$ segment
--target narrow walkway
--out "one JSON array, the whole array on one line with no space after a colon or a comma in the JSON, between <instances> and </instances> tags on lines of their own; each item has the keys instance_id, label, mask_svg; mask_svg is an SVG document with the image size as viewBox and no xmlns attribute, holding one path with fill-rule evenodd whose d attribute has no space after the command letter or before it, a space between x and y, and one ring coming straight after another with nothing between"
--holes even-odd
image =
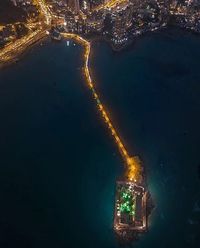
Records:
<instances>
[{"instance_id":1,"label":"narrow walkway","mask_svg":"<svg viewBox=\"0 0 200 248\"><path fill-rule=\"evenodd\" d=\"M139 157L133 157L129 156L128 152L125 147L118 133L114 127L108 113L105 108L100 99L100 97L95 87L93 80L91 79L89 67L89 60L90 56L91 46L90 42L78 35L69 33L62 33L62 36L67 39L72 39L84 47L84 68L83 66L86 82L96 103L97 108L101 115L103 119L103 120L112 136L113 136L114 140L117 145L121 155L125 163L126 167L126 175L129 180L140 181L141 179L141 169L140 162L138 158Z\"/></svg>"}]
</instances>

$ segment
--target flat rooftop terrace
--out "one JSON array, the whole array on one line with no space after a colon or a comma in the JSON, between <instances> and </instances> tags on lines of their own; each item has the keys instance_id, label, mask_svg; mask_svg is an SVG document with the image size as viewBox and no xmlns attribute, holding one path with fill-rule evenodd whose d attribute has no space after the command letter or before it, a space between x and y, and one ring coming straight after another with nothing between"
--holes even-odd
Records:
<instances>
[{"instance_id":1,"label":"flat rooftop terrace","mask_svg":"<svg viewBox=\"0 0 200 248\"><path fill-rule=\"evenodd\" d=\"M144 187L133 182L127 181L117 181L116 192L115 210L114 223L114 229L117 231L130 230L134 230L140 232L145 231L147 227L146 224L146 220L147 218L146 213L146 209L147 193Z\"/></svg>"}]
</instances>

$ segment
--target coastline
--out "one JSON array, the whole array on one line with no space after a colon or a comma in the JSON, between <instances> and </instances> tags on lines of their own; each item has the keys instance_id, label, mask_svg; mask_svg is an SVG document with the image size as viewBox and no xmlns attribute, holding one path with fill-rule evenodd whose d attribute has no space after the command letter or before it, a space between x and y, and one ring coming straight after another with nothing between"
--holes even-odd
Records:
<instances>
[{"instance_id":1,"label":"coastline","mask_svg":"<svg viewBox=\"0 0 200 248\"><path fill-rule=\"evenodd\" d=\"M15 156L10 156L6 159L6 155L2 157L2 167L4 163L8 168L14 166L19 167L20 175L25 175L21 178L19 175L19 183L23 183L25 190L30 188L28 180L22 178L32 178L39 186L45 184L44 188L41 189L39 194L36 187L36 193L30 191L30 197L25 202L23 201L16 200L17 204L19 201L19 207L22 211L18 210L18 205L13 215L19 215L24 229L22 229L29 238L34 231L42 225L45 226L46 222L50 223L55 216L56 222L51 225L54 227L48 227L48 233L51 233L52 229L59 230L59 233L68 233L71 231L73 224L76 219L68 217L71 216L70 208L67 201L63 200L66 195L71 194L70 187L64 187L67 179L69 183L68 185L73 185L70 180L74 180L75 174L82 184L82 178L84 178L84 185L83 189L80 193L84 192L84 205L82 206L83 210L78 220L88 220L83 226L88 232L85 234L79 229L72 230L72 234L67 235L63 242L67 247L71 241L73 246L74 239L69 241L69 236L79 236L79 243L74 245L75 248L84 243L91 241L91 234L95 229L95 233L92 238L96 239L99 243L98 238L103 240L105 246L115 246L112 230L112 223L114 188L115 177L121 174L121 160L117 154L113 151L113 147L110 148L108 139L108 151L107 150L107 143L105 145L104 136L104 127L102 128L94 127L93 122L90 122L90 118L99 118L93 110L90 116L85 115L87 107L88 105L90 109L90 99L86 94L86 98L79 96L84 96L85 90L80 94L73 93L80 89L81 81L80 83L76 81L72 74L68 74L68 70L64 71L62 65L64 60L64 69L75 64L70 65L65 61L69 61L74 57L74 51L78 50L76 46L71 48L57 44L60 48L54 58L50 67L48 67L50 74L46 75L43 73L39 75L42 79L35 82L34 81L38 74L33 78L35 74L35 68L44 66L40 60L41 57L46 56L48 61L48 50L51 55L53 50L44 48L53 42L48 36L48 40L43 42L43 46L40 47L41 41L36 48L36 46L32 48L26 56L26 50L22 56L23 62L19 61L17 66L14 65L9 70L5 69L6 72L4 78L8 80L2 86L1 94L6 96L2 97L2 117L7 116L7 112L13 119L2 118L1 125L1 130L6 127L5 134L9 133L1 138L6 143L2 148L2 154L13 154L17 153L19 154L16 159ZM119 54L109 51L108 56L106 53L108 49L104 46L106 43L103 44L99 43L99 46L92 48L94 52L91 57L95 60L98 60L91 69L95 69L95 65L99 65L103 64L102 68L97 73L97 81L99 73L105 70L112 75L112 71L116 68L116 78L113 79L114 84L109 85L111 76L106 76L103 82L97 82L99 91L105 93L105 99L112 99L111 105L107 104L115 111L115 105L118 112L118 106L122 105L125 117L122 122L127 128L124 133L124 137L130 133L126 130L131 130L129 138L135 141L129 141L131 147L138 149L141 156L145 160L144 167L148 169L146 171L148 178L149 184L152 194L153 199L156 205L150 217L149 226L149 232L142 237L138 243L134 242L133 246L147 246L150 244L155 247L165 238L165 234L169 232L169 238L166 242L166 245L173 248L174 238L174 233L177 233L177 242L183 242L191 233L195 235L194 228L196 224L191 225L188 221L188 219L194 222L196 221L196 212L192 212L192 208L197 196L198 190L198 184L196 190L192 188L196 186L195 181L196 162L198 165L198 156L192 158L190 151L194 149L191 144L193 136L195 136L194 141L197 140L198 136L196 131L198 131L198 110L196 107L199 101L195 103L191 100L193 95L193 90L197 90L199 88L185 88L185 85L181 84L182 77L174 76L174 69L167 80L168 73L166 66L169 63L163 63L165 56L162 57L162 49L168 47L168 43L173 43L170 47L174 48L173 51L180 47L180 51L184 51L186 47L190 52L190 44L184 43L188 46L180 46L181 40L183 36L187 36L189 32L183 31L178 31L173 34L171 28L166 30L149 34L154 39L153 41L146 39L145 35L137 38L133 44ZM68 147L68 142L61 144L60 140L56 136L63 137L63 141L67 137L68 133L64 133L69 129L72 134L71 127L73 125L72 121L67 118L66 114L68 110L64 107L69 105L68 99L72 93L73 95L73 104L79 104L80 98L82 105L75 114L81 118L87 117L88 130L91 130L90 135L87 140L88 143L84 144L85 128L80 124L80 133L76 136L79 137L81 143L70 157L64 152L60 153L70 148L70 141ZM34 114L40 111L37 106L40 104L51 110L48 119L53 119L54 117L57 119L55 129L60 130L59 134L56 131L52 139L52 144L54 141L54 151L47 154L46 150L51 151L52 147L51 144L47 144L47 149L42 147L37 148L35 143L33 149L39 150L46 160L44 165L44 160L41 161L40 156L33 161L31 161L31 157L25 161L21 160L26 152L26 148L30 146L29 142L36 139L40 142L48 138L47 134L52 131L52 125L50 124L44 127L40 124L47 120L46 115L40 115ZM137 76L141 75L141 71L144 70L144 75L149 73L155 64L151 64L152 60L148 60L146 56L147 51L146 47L150 44L148 43L158 44L159 49L154 49L159 53L155 56L164 66L167 71L163 71L163 77L158 73L155 78L155 85L149 77L142 79ZM173 111L172 102L175 106L175 110L178 114L178 109L183 112L173 119L173 124L169 126L162 114L159 110L155 109L155 104L148 106L148 100L144 103L136 104L138 100L137 96L141 96L145 99L153 99L153 101L159 104L161 108L165 110L167 118L171 116L170 110ZM29 220L28 216L32 214L37 217L34 206L27 215L23 213L23 203L30 207L33 201L39 204L42 197L47 201L46 205L42 202L41 218L33 222L24 220L25 218ZM16 131L20 134L22 133L21 129L26 128L29 130L31 129L30 136L20 139L16 145L12 145L13 140L12 131L9 123L13 122L14 124L15 119L19 119L21 123L25 123L24 125L20 125ZM57 183L57 187L56 192L61 192L55 200L55 204L59 205L59 211L63 213L69 212L69 215L65 214L58 216L52 211L49 215L49 208L51 208L54 202L48 201L44 197L44 192L51 192L54 198L54 184ZM15 73L16 81L20 86L20 82L22 73L28 74L27 78L30 77L30 82L25 82L23 86L27 87L11 87L15 83L10 84L9 80L14 77L9 75L14 66L19 69ZM11 226L17 224L8 217L12 212L12 205L10 204L10 200L5 197L4 205L1 206L3 215L6 215L5 219L9 224ZM20 96L21 90L28 97L19 99L20 103L19 107L18 116L14 117L15 114L9 106L15 109L16 102L12 102L10 97L9 99L10 92L15 92L12 97ZM132 77L129 73L126 78L126 82L121 82L122 80L117 76L121 73L119 69L124 70L126 64L126 62L132 61L132 65L128 67L127 71L132 73ZM88 156L83 156L88 152L87 147L92 145L92 151L94 154L90 160L91 166L87 166L83 174L83 162L88 165ZM198 71L196 74L196 67L188 71L197 76L196 79L184 74L188 83L193 85L193 81L198 81ZM26 72L26 65L36 54L39 64L35 63L35 66ZM56 96L60 97L59 106L56 98L51 97L53 103L45 104L51 93L48 89L49 86L53 93L58 92ZM2 173L2 186L14 179L5 172ZM66 161L73 165L74 160L70 159L75 155L79 153L80 160L74 161L78 164L75 170L75 166L70 166L71 171L66 165ZM145 50L142 60L138 61L134 56L134 52L137 52L138 48L137 44L142 44L143 48L139 48L139 55ZM138 87L134 88L131 92L127 86L134 87L135 83L133 81L133 85L128 82L130 76L131 80L134 76L134 81L139 81ZM87 202L91 199L91 195L94 195L94 206L100 205L99 209L91 208ZM41 232L35 233L37 240L36 245L40 246L43 241L41 237ZM183 207L179 207L178 202L184 202L185 194L189 195L189 201ZM76 200L80 198L80 203L83 198L78 195L77 198L72 198L72 202L77 209L80 210ZM130 71L133 67L135 60L138 62L138 71L133 75L134 71ZM194 179L192 183L188 182L184 176L184 171ZM123 84L125 93L120 98L120 87L116 87L114 86ZM187 121L187 118L183 116L190 116L191 124L178 124L183 120ZM15 189L12 188L7 192L8 198L13 198L12 192L16 193ZM27 126L33 123L38 129L38 134L34 133L32 128ZM190 65L192 55L188 54L184 63ZM185 147L189 147L189 155L180 154ZM53 242L54 235L46 235L49 243ZM59 216L67 225L63 227L59 222ZM134 114L129 118L129 111L133 111L133 106L137 106L134 111ZM63 118L59 118L56 112L62 110ZM180 237L183 232L187 228L187 237ZM106 59L111 68L104 66L104 59ZM186 104L190 106L188 108L192 109L192 117L187 109ZM30 121L27 120L26 115L30 110ZM32 94L31 105L26 103ZM55 172L56 155L58 159L58 165ZM159 120L159 124L162 129L156 130L158 120ZM99 150L100 144L104 144L105 149ZM192 169L188 171L186 164L190 164ZM187 206L190 210L186 219L185 214L187 211ZM170 130L172 132L170 138L166 138ZM145 63L150 66L150 69L143 67ZM112 91L111 87L117 88L116 93ZM173 42L173 39L177 39L177 36L180 42ZM162 102L168 102L169 98L169 113L168 110L168 105ZM137 125L142 126L142 132L140 135L140 129ZM153 122L149 116L149 112L153 114L151 116L154 121ZM44 169L48 168L48 175L46 175ZM174 57L172 54L169 61L173 61ZM96 151L101 152L101 159L98 155ZM177 218L179 220L175 226L169 223L176 223ZM20 222L18 222L16 227L20 229ZM58 60L61 55L65 58L58 61ZM177 94L181 86L181 95ZM73 135L69 137L69 141L73 140ZM113 153L113 156L108 156L108 152ZM175 158L175 147L178 158ZM187 159L183 164L178 162ZM119 63L115 64L115 59L119 60ZM163 138L167 142L163 146ZM196 143L192 143L194 147L198 147ZM26 108L19 109L23 104ZM59 68L55 69L55 63L57 66L57 62ZM56 106L56 110L53 108L50 109L51 106ZM192 122L195 123L193 132ZM181 144L182 145L178 146L178 138ZM53 90L52 88L51 80L54 84ZM143 44L142 40L145 36L145 41ZM162 46L159 44L166 40ZM185 56L180 57L181 62ZM97 244L96 248L103 246ZM51 78L53 74L55 74L55 78ZM73 89L71 85L77 85ZM99 141L99 137L103 137L102 140ZM77 124L73 129L76 131ZM187 243L188 247L193 244ZM119 114L116 118L123 116ZM101 162L102 167L98 168ZM164 36L160 38L160 33ZM78 59L83 57L78 55ZM63 70L63 75L59 72ZM158 119L153 119L155 115ZM67 54L67 60L66 59L65 51ZM28 229L27 233L23 230ZM48 185L46 182L48 176ZM147 122L149 117L150 123ZM46 127L47 131L43 132ZM197 65L198 68L198 63L194 60ZM173 68L173 64L169 69ZM117 83L114 79L118 79ZM163 78L163 82L159 80ZM44 83L46 79L48 83ZM65 86L69 84L69 88ZM132 92L136 92L135 96ZM171 92L175 94L169 95ZM136 101L132 99L136 97ZM118 98L120 102L117 104ZM134 143L134 147L130 143ZM3 210L7 207L7 211ZM160 232L164 229L164 233ZM186 248L184 244L182 248ZM177 204L172 204L173 201ZM61 91L65 93L60 94ZM146 108L140 106L147 106ZM64 121L62 124L60 120ZM128 107L130 108L125 112ZM77 121L76 117L73 118ZM34 89L34 95L32 92ZM62 240L62 237L58 237ZM60 243L57 244L59 247ZM155 91L155 86L157 90ZM16 151L14 150L16 146ZM194 160L189 160L193 158Z\"/></svg>"},{"instance_id":2,"label":"coastline","mask_svg":"<svg viewBox=\"0 0 200 248\"><path fill-rule=\"evenodd\" d=\"M33 39L28 42L28 44L24 45L23 49L19 51L11 51L11 58L6 61L0 61L0 69L2 69L11 65L17 62L27 53L28 53L31 48L36 45L40 42L46 40L48 37L47 33L46 35L46 30L39 34L39 37L37 36L33 38Z\"/></svg>"},{"instance_id":3,"label":"coastline","mask_svg":"<svg viewBox=\"0 0 200 248\"><path fill-rule=\"evenodd\" d=\"M199 35L199 33L194 30L192 30L185 28L173 25L169 25L160 29L153 31L155 32L149 31L147 32L137 36L130 38L128 42L125 44L118 46L114 45L111 41L111 40L101 35L85 36L84 36L91 44L97 42L104 42L108 43L114 53L117 53L122 51L126 51L133 48L134 44L142 38L150 34L158 34L164 30L167 30L166 34L171 34L168 32L175 30L177 31L177 34L186 33L184 32L189 33L197 35ZM23 49L19 51L13 51L13 50L9 52L11 58L5 61L0 61L0 69L4 68L13 64L20 60L32 47L36 45L40 42L50 37L46 34L46 30L43 30L43 31L28 42L28 44L23 45Z\"/></svg>"},{"instance_id":4,"label":"coastline","mask_svg":"<svg viewBox=\"0 0 200 248\"><path fill-rule=\"evenodd\" d=\"M99 42L106 42L111 47L112 51L116 53L124 51L126 51L133 48L134 44L145 37L146 37L152 34L159 35L160 33L165 34L170 36L170 32L172 32L176 31L177 35L188 34L190 34L200 36L200 33L194 30L191 30L191 29L178 26L174 25L171 24L161 28L154 31L148 31L137 36L135 36L129 39L129 40L127 43L120 46L115 46L111 41L111 40L107 38L100 35L96 35L92 37L85 37L88 38L92 43Z\"/></svg>"}]
</instances>

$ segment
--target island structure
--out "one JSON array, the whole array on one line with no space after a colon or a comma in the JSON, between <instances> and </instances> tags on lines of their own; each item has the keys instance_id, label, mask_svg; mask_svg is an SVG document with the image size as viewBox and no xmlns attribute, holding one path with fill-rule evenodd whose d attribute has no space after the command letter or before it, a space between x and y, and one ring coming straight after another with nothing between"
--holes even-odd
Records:
<instances>
[{"instance_id":1,"label":"island structure","mask_svg":"<svg viewBox=\"0 0 200 248\"><path fill-rule=\"evenodd\" d=\"M116 190L115 214L114 217L114 229L116 233L123 237L127 236L131 231L133 238L139 233L145 232L147 229L147 191L145 186L131 181L125 180L117 181Z\"/></svg>"},{"instance_id":2,"label":"island structure","mask_svg":"<svg viewBox=\"0 0 200 248\"><path fill-rule=\"evenodd\" d=\"M128 241L137 238L140 233L147 231L148 227L148 217L152 208L151 198L147 187L145 174L140 161L137 156L130 156L119 134L114 125L106 108L102 102L90 73L91 68L89 67L91 46L91 41L94 37L104 39L110 43L115 50L119 50L125 47L132 42L134 38L146 32L158 30L169 25L174 25L182 27L198 32L200 31L200 2L195 0L81 0L8 0L18 9L22 9L25 15L24 19L11 24L4 23L0 24L0 66L4 65L11 62L20 54L33 44L49 35L56 40L65 39L73 39L84 47L84 54L83 58L84 62L83 71L87 85L95 102L97 109L107 128L110 134L113 138L123 159L125 170L124 176L116 182L116 195L114 213L114 229L118 237L122 240Z\"/></svg>"},{"instance_id":3,"label":"island structure","mask_svg":"<svg viewBox=\"0 0 200 248\"><path fill-rule=\"evenodd\" d=\"M114 229L120 241L127 242L133 241L138 239L140 235L148 230L148 218L153 208L153 202L149 191L147 186L145 174L139 158L136 156L131 158L130 159L132 163L126 164L125 171L125 175L116 182L115 206L114 217Z\"/></svg>"},{"instance_id":4,"label":"island structure","mask_svg":"<svg viewBox=\"0 0 200 248\"><path fill-rule=\"evenodd\" d=\"M93 98L95 102L97 109L106 127L113 139L117 146L123 160L125 168L125 172L123 180L117 181L116 199L114 215L114 229L121 241L127 241L129 242L138 237L138 234L147 230L147 213L148 196L150 195L147 190L144 171L140 160L138 156L130 156L121 138L114 125L106 108L102 102L100 95L95 86L94 81L91 76L91 73L89 67L91 44L87 40L75 34L62 33L62 36L67 39L72 39L84 47L84 63L83 70L86 82Z\"/></svg>"}]
</instances>

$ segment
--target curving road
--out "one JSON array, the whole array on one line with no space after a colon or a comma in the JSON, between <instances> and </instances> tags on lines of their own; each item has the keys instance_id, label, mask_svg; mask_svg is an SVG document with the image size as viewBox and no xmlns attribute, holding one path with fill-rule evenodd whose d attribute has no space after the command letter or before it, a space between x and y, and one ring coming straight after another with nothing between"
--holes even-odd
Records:
<instances>
[{"instance_id":1,"label":"curving road","mask_svg":"<svg viewBox=\"0 0 200 248\"><path fill-rule=\"evenodd\" d=\"M8 62L13 58L20 54L21 53L29 46L35 42L46 36L46 31L50 28L51 20L51 14L47 6L44 1L45 0L36 0L37 3L40 8L40 12L43 17L45 18L45 22L43 23L38 23L38 28L36 31L29 33L25 36L20 39L18 39L14 42L8 45L1 50L0 51L0 64L2 63Z\"/></svg>"},{"instance_id":2,"label":"curving road","mask_svg":"<svg viewBox=\"0 0 200 248\"><path fill-rule=\"evenodd\" d=\"M103 4L99 6L94 10L98 11L104 9L111 9L116 7L120 4L127 3L130 1L126 0L109 0L109 1L104 4Z\"/></svg>"},{"instance_id":3,"label":"curving road","mask_svg":"<svg viewBox=\"0 0 200 248\"><path fill-rule=\"evenodd\" d=\"M137 157L130 157L118 133L114 127L107 111L105 107L102 103L100 99L100 97L96 89L93 81L91 78L89 67L89 60L90 56L91 46L90 42L78 35L69 33L62 33L63 37L68 39L72 39L83 46L84 48L84 68L83 66L86 82L96 103L97 108L103 120L109 131L113 137L116 144L122 156L126 166L128 179L131 180L140 182L141 180L141 168L140 163Z\"/></svg>"},{"instance_id":4,"label":"curving road","mask_svg":"<svg viewBox=\"0 0 200 248\"><path fill-rule=\"evenodd\" d=\"M121 154L126 166L126 175L129 180L133 180L139 182L141 181L141 168L140 163L137 157L131 157L125 147L109 116L108 112L105 107L102 103L99 95L96 89L93 81L91 78L89 67L89 61L90 57L91 45L89 41L78 35L70 33L62 33L63 37L74 40L80 44L84 47L84 73L87 84L96 103L97 108L102 118L110 133L113 137L116 144ZM45 36L47 31L50 26L51 22L51 13L46 5L44 0L37 0L38 4L40 7L41 15L43 15L45 19L45 23L38 25L39 29L26 36L7 46L2 50L0 52L0 62L4 62L9 61L14 57L20 53L26 48L34 42ZM128 0L111 0L106 4L99 7L105 8L109 8L114 7L119 4Z\"/></svg>"}]
</instances>

